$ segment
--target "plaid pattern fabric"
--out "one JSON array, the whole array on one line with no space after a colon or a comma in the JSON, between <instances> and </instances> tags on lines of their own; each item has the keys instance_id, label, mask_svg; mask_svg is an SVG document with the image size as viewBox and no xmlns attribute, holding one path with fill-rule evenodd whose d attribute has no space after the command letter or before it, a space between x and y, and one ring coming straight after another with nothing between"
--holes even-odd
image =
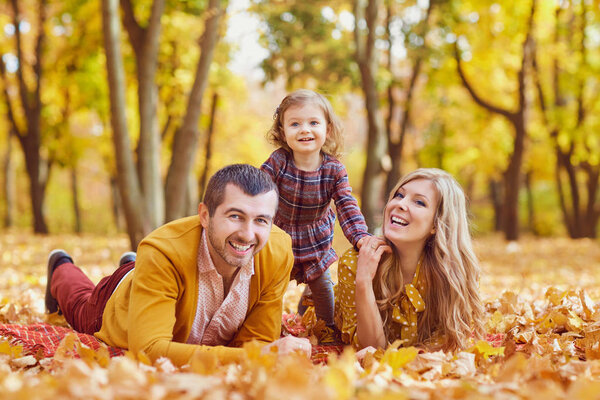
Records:
<instances>
[{"instance_id":1,"label":"plaid pattern fabric","mask_svg":"<svg viewBox=\"0 0 600 400\"><path fill-rule=\"evenodd\" d=\"M34 355L42 350L44 357L53 357L62 339L69 333L76 333L81 343L95 350L103 346L107 347L111 357L124 355L124 350L116 347L107 346L99 340L91 335L76 332L72 329L41 323L31 325L9 324L0 324L0 339L7 339L11 345L19 345L23 346L23 355Z\"/></svg>"},{"instance_id":2,"label":"plaid pattern fabric","mask_svg":"<svg viewBox=\"0 0 600 400\"><path fill-rule=\"evenodd\" d=\"M291 235L295 262L291 277L301 282L309 282L319 277L331 264L337 260L337 256L331 246L333 238L335 214L330 205L332 198L334 201L340 225L347 239L355 246L360 239L368 234L366 224L357 202L352 195L346 170L342 163L327 154L323 154L323 164L315 171L304 171L297 168L290 153L281 148L272 153L260 168L271 176L279 190L279 207L273 223Z\"/></svg>"}]
</instances>

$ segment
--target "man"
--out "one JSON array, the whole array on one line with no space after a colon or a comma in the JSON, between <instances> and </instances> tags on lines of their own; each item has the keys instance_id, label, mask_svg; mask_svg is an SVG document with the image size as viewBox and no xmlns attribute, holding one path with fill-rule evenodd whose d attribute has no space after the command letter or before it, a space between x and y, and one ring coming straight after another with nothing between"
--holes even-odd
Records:
<instances>
[{"instance_id":1,"label":"man","mask_svg":"<svg viewBox=\"0 0 600 400\"><path fill-rule=\"evenodd\" d=\"M203 202L199 206L198 215L177 220L158 228L139 243L136 260L128 262L126 257L113 275L105 278L96 286L74 265L71 257L62 250L54 250L49 257L46 305L49 312L56 312L59 307L72 328L85 333L91 333L109 345L130 349L135 353L143 350L152 360L165 355L177 365L188 363L195 352L214 352L222 362L236 361L244 355L240 345L253 339L269 344L262 348L266 351L276 345L280 354L300 350L310 354L309 340L290 337L279 339L282 313L282 298L287 286L293 261L290 236L271 224L278 205L277 189L267 174L249 165L237 164L222 168L209 180Z\"/></svg>"}]
</instances>

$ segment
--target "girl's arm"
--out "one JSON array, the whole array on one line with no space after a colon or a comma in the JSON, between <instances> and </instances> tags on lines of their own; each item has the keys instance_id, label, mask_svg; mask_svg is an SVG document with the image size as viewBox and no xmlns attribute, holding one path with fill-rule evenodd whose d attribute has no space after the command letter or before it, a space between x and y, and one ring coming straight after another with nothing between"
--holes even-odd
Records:
<instances>
[{"instance_id":1,"label":"girl's arm","mask_svg":"<svg viewBox=\"0 0 600 400\"><path fill-rule=\"evenodd\" d=\"M357 318L357 329L356 333L360 347L363 348L369 346L385 348L387 344L383 326L383 323L376 300L373 287L373 281L380 261L382 256L385 252L391 252L391 248L378 238L370 236L365 238L359 251L357 263L356 284L355 299Z\"/></svg>"},{"instance_id":2,"label":"girl's arm","mask_svg":"<svg viewBox=\"0 0 600 400\"><path fill-rule=\"evenodd\" d=\"M356 200L352 195L352 190L349 184L347 173L343 165L339 162L339 169L337 173L334 190L333 191L333 196L340 225L346 237L355 248L358 248L358 242L364 237L369 235L367 225Z\"/></svg>"}]
</instances>

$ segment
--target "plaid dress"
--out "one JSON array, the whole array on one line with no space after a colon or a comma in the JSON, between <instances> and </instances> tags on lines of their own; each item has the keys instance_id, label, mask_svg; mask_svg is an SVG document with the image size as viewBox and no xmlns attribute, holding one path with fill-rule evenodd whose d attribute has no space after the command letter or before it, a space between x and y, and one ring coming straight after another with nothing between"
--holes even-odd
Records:
<instances>
[{"instance_id":1,"label":"plaid dress","mask_svg":"<svg viewBox=\"0 0 600 400\"><path fill-rule=\"evenodd\" d=\"M340 225L347 239L355 246L360 239L368 234L365 220L351 191L346 170L342 163L327 154L323 154L323 162L316 171L304 171L297 168L290 153L281 148L271 154L271 155L260 168L271 176L279 189L279 207L273 222L291 236L295 261L291 277L303 283L315 280L338 258L332 247L335 220L336 216L330 205L332 199L334 200Z\"/></svg>"}]
</instances>

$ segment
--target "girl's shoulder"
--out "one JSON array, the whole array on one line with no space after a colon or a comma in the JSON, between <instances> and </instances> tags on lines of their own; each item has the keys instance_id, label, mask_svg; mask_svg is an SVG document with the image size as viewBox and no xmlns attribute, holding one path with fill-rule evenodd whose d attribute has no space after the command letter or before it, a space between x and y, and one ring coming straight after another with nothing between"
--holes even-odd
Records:
<instances>
[{"instance_id":1,"label":"girl's shoulder","mask_svg":"<svg viewBox=\"0 0 600 400\"><path fill-rule=\"evenodd\" d=\"M279 148L274 151L273 151L269 157L269 160L286 161L290 158L291 155L289 153L286 149L282 148Z\"/></svg>"},{"instance_id":2,"label":"girl's shoulder","mask_svg":"<svg viewBox=\"0 0 600 400\"><path fill-rule=\"evenodd\" d=\"M321 169L328 171L332 174L337 176L338 175L347 175L346 169L342 162L336 158L326 153L322 153L323 155L323 159Z\"/></svg>"}]
</instances>

